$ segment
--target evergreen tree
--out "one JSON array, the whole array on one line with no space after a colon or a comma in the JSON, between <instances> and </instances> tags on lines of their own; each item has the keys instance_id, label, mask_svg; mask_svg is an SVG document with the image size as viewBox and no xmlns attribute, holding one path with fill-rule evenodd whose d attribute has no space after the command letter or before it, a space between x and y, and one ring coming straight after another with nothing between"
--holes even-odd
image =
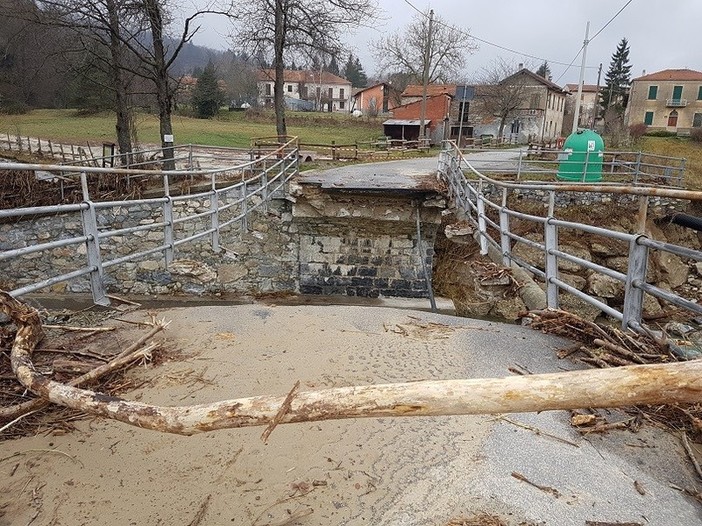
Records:
<instances>
[{"instance_id":1,"label":"evergreen tree","mask_svg":"<svg viewBox=\"0 0 702 526\"><path fill-rule=\"evenodd\" d=\"M217 114L218 110L224 100L224 94L218 84L214 64L210 61L207 65L198 79L193 91L192 100L193 105L199 118L210 118Z\"/></svg>"},{"instance_id":2,"label":"evergreen tree","mask_svg":"<svg viewBox=\"0 0 702 526\"><path fill-rule=\"evenodd\" d=\"M352 54L350 54L343 70L343 76L352 83L352 87L359 88L366 87L368 81L367 76L363 69L360 59Z\"/></svg>"},{"instance_id":3,"label":"evergreen tree","mask_svg":"<svg viewBox=\"0 0 702 526\"><path fill-rule=\"evenodd\" d=\"M622 115L628 99L628 92L631 81L630 75L631 65L629 62L629 47L627 39L623 38L618 45L616 50L612 57L610 65L605 77L605 85L600 93L600 100L599 102L603 112L611 107L618 113Z\"/></svg>"},{"instance_id":4,"label":"evergreen tree","mask_svg":"<svg viewBox=\"0 0 702 526\"><path fill-rule=\"evenodd\" d=\"M332 55L329 63L326 70L333 74L339 76L340 74L340 69L339 64L335 55Z\"/></svg>"},{"instance_id":5,"label":"evergreen tree","mask_svg":"<svg viewBox=\"0 0 702 526\"><path fill-rule=\"evenodd\" d=\"M551 75L551 71L547 61L544 61L535 72L538 75L548 80Z\"/></svg>"}]
</instances>

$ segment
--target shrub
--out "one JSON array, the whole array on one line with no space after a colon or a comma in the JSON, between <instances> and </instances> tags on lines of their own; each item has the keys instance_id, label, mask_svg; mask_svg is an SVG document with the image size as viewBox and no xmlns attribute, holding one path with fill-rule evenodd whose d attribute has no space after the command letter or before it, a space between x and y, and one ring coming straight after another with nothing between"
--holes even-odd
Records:
<instances>
[{"instance_id":1,"label":"shrub","mask_svg":"<svg viewBox=\"0 0 702 526\"><path fill-rule=\"evenodd\" d=\"M655 137L676 137L677 133L676 132L672 132L665 130L654 130L646 133L645 134L646 136Z\"/></svg>"},{"instance_id":2,"label":"shrub","mask_svg":"<svg viewBox=\"0 0 702 526\"><path fill-rule=\"evenodd\" d=\"M29 106L23 102L12 100L7 99L5 100L0 100L0 114L13 115L19 115L28 113L30 110Z\"/></svg>"},{"instance_id":3,"label":"shrub","mask_svg":"<svg viewBox=\"0 0 702 526\"><path fill-rule=\"evenodd\" d=\"M648 130L648 126L643 123L638 123L630 126L629 131L630 137L635 141L639 139L644 135L645 135Z\"/></svg>"},{"instance_id":4,"label":"shrub","mask_svg":"<svg viewBox=\"0 0 702 526\"><path fill-rule=\"evenodd\" d=\"M697 127L699 128L692 128L690 132L690 139L695 142L700 143L702 143L702 128Z\"/></svg>"}]
</instances>

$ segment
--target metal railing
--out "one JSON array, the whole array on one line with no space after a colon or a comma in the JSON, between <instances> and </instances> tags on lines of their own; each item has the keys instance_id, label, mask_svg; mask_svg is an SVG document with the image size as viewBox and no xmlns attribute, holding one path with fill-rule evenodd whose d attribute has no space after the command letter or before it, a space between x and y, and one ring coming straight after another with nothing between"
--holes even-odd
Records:
<instances>
[{"instance_id":1,"label":"metal railing","mask_svg":"<svg viewBox=\"0 0 702 526\"><path fill-rule=\"evenodd\" d=\"M445 182L454 205L477 230L481 253L486 256L491 248L497 251L505 266L517 265L527 270L545 283L547 304L550 308L559 308L559 291L573 295L621 322L623 328L630 328L639 332L647 330L642 325L644 293L696 314L702 314L702 305L649 283L647 279L647 271L652 252L658 251L697 261L702 261L702 252L685 247L650 239L644 232L649 197L653 196L693 201L702 201L702 192L657 187L603 184L501 181L488 177L475 168L454 143L448 143L439 158L439 175ZM628 194L639 198L638 233L626 233L560 219L556 215L556 195L566 193ZM559 243L559 236L565 229L584 235L607 239L621 244L628 263L626 273L593 262L567 252L565 247ZM623 306L620 310L566 283L559 275L559 262L566 262L613 279L622 284L624 291ZM510 193L515 192L535 191L548 193L548 210L544 216L521 212L510 207ZM513 243L520 243L537 250L542 259L538 261L528 261L514 254ZM523 221L530 226L530 232L541 232L538 241L519 235L509 227L514 218ZM499 200L494 200L487 195L497 195Z\"/></svg>"},{"instance_id":2,"label":"metal railing","mask_svg":"<svg viewBox=\"0 0 702 526\"><path fill-rule=\"evenodd\" d=\"M489 152L495 157L480 162L479 170L486 175L527 181L534 180L554 179L562 168L568 173L573 165L582 175L582 182L586 180L590 171L596 164L608 181L637 185L646 185L651 184L681 187L685 186L684 176L687 162L685 158L671 157L641 152L614 151L596 152L585 152L583 160L572 160L564 150L536 147L500 150L473 148L467 149L471 154Z\"/></svg>"},{"instance_id":3,"label":"metal railing","mask_svg":"<svg viewBox=\"0 0 702 526\"><path fill-rule=\"evenodd\" d=\"M109 304L105 289L105 269L160 253L166 267L173 262L175 250L181 245L208 238L214 252L220 251L220 232L237 223L244 230L248 229L248 217L254 210L267 207L270 200L286 192L286 183L300 171L297 141L294 137L284 144L272 149L261 158L222 168L206 170L175 170L171 171L103 168L91 166L43 165L9 163L0 165L0 178L9 170L55 172L79 178L82 201L78 203L8 209L0 209L0 224L45 216L59 216L78 225L79 235L63 232L60 238L0 251L0 263L38 254L51 258L53 250L70 247L78 251L85 250L85 264L77 268L69 268L37 281L27 278L27 282L9 292L17 297L63 282L88 276L94 303ZM159 178L162 182L159 196L144 199L94 200L89 191L88 176L115 174L119 176ZM148 236L150 242L125 254L108 248L111 241L125 236ZM197 193L175 193L170 190L184 178L206 179L206 189ZM115 210L139 211L150 218L125 227L123 222L114 221ZM195 212L187 204L198 202Z\"/></svg>"}]
</instances>

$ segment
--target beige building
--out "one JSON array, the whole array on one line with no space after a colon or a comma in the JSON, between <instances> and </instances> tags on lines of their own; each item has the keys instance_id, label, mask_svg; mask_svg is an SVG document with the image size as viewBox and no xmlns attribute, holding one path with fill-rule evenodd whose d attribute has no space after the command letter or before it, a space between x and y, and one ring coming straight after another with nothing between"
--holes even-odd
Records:
<instances>
[{"instance_id":1,"label":"beige building","mask_svg":"<svg viewBox=\"0 0 702 526\"><path fill-rule=\"evenodd\" d=\"M692 128L702 128L702 72L688 69L668 69L637 78L632 81L628 104L625 117L627 126L644 123L652 130L663 130L685 135L689 134Z\"/></svg>"},{"instance_id":2,"label":"beige building","mask_svg":"<svg viewBox=\"0 0 702 526\"><path fill-rule=\"evenodd\" d=\"M594 84L584 84L582 89L580 113L578 125L579 128L592 128L598 105L597 102L599 87ZM570 94L566 101L565 118L563 136L570 135L572 127L572 121L574 117L574 113L578 89L578 84L566 84L564 91Z\"/></svg>"},{"instance_id":3,"label":"beige building","mask_svg":"<svg viewBox=\"0 0 702 526\"><path fill-rule=\"evenodd\" d=\"M325 71L284 70L284 82L283 91L286 105L289 109L298 110L304 110L346 112L350 111L350 102L352 94L352 85L350 81ZM274 99L274 83L275 73L273 69L258 71L259 106L272 107Z\"/></svg>"}]
</instances>

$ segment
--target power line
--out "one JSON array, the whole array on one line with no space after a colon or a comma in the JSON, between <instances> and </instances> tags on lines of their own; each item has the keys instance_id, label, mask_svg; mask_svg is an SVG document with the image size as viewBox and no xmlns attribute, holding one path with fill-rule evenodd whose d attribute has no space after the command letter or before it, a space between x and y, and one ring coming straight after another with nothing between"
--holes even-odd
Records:
<instances>
[{"instance_id":1,"label":"power line","mask_svg":"<svg viewBox=\"0 0 702 526\"><path fill-rule=\"evenodd\" d=\"M633 2L633 0L628 0L602 27L587 41L588 45L593 40L608 27L627 6ZM586 44L584 43L576 55L560 76L555 80L556 85L558 82L567 72L573 65L575 61L583 50Z\"/></svg>"},{"instance_id":2,"label":"power line","mask_svg":"<svg viewBox=\"0 0 702 526\"><path fill-rule=\"evenodd\" d=\"M632 0L628 0L624 6L617 11L614 16L612 16L608 22L589 39L589 43L590 42L596 38L610 23L616 19L619 14L630 4L634 1Z\"/></svg>"},{"instance_id":3,"label":"power line","mask_svg":"<svg viewBox=\"0 0 702 526\"><path fill-rule=\"evenodd\" d=\"M566 70L572 67L572 63L567 65L565 62L557 61L534 55L507 47L490 41L476 36L458 27L448 25L439 20L435 20L434 22L450 29L459 31L466 37L511 53L525 57L547 62L551 64L568 66ZM427 14L422 11L411 2L408 0L403 1L418 13L426 18L428 18ZM591 69L596 69L596 66L587 66Z\"/></svg>"}]
</instances>

